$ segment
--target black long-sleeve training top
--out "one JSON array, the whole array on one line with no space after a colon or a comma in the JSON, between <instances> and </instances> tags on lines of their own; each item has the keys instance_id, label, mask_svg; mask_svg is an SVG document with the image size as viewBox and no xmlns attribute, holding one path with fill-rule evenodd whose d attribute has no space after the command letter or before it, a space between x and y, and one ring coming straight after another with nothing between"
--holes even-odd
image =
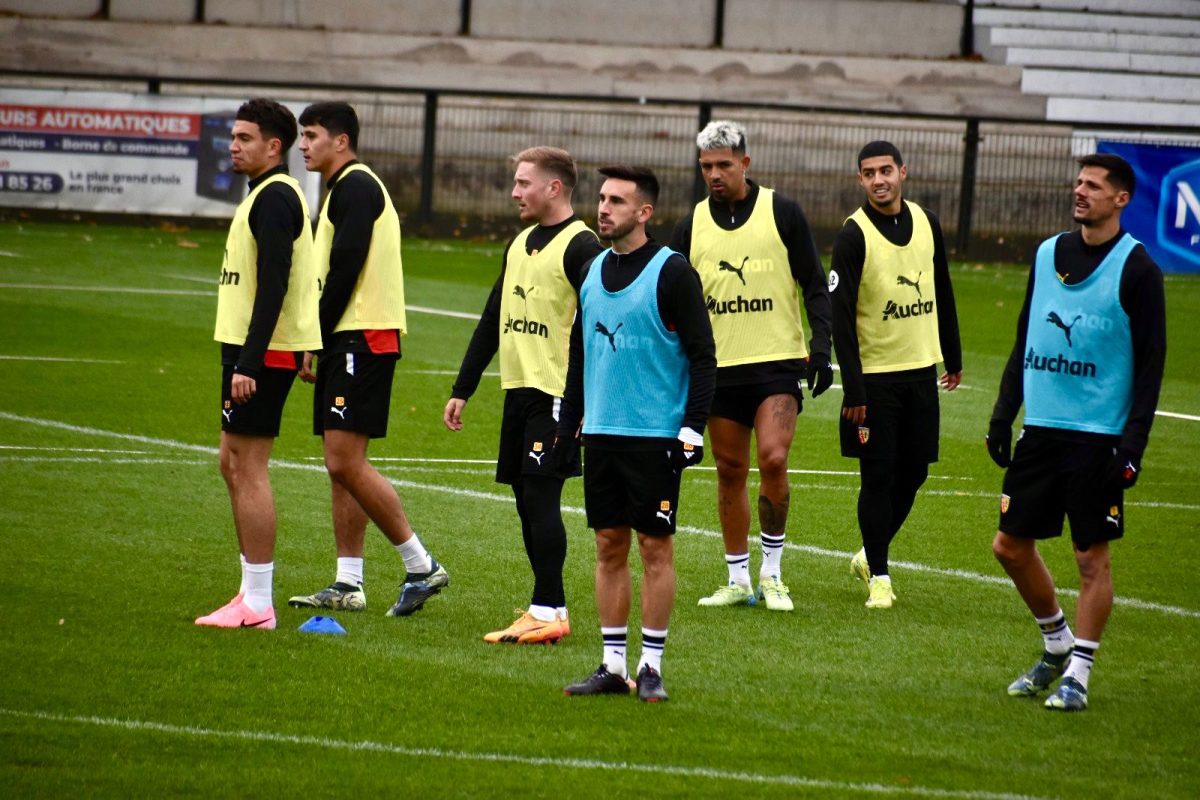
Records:
<instances>
[{"instance_id":1,"label":"black long-sleeve training top","mask_svg":"<svg viewBox=\"0 0 1200 800\"><path fill-rule=\"evenodd\" d=\"M836 235L830 271L837 274L837 288L832 293L834 338L843 389L843 407L865 406L866 397L857 330L857 304L866 252L864 235L855 220L849 220ZM939 337L945 368L948 373L957 373L963 370L961 342L955 303L940 220L930 210L923 209L932 229L934 248L932 257ZM894 216L882 213L868 203L862 206L870 221L889 242L898 246L908 245L913 233L912 211L903 203L900 213ZM866 378L872 381L891 382L927 379L931 372L936 378L936 366L911 370L872 374Z\"/></svg>"},{"instance_id":2,"label":"black long-sleeve training top","mask_svg":"<svg viewBox=\"0 0 1200 800\"><path fill-rule=\"evenodd\" d=\"M1160 392L1166 356L1166 315L1162 273L1143 246L1138 244L1127 258L1119 289L1120 304L1129 318L1134 367L1133 403L1118 447L1140 458L1145 450ZM998 397L992 413L992 420L1012 425L1023 402L1023 367L1030 305L1035 276L1031 267L1024 302L1018 319L1016 340L1003 374ZM1080 230L1058 237L1055 248L1055 266L1061 280L1068 285L1078 284L1091 275L1126 232L1122 229L1106 243L1092 246L1084 242ZM1114 438L1100 434L1038 427L1038 430L1060 438L1075 441L1108 441Z\"/></svg>"}]
</instances>

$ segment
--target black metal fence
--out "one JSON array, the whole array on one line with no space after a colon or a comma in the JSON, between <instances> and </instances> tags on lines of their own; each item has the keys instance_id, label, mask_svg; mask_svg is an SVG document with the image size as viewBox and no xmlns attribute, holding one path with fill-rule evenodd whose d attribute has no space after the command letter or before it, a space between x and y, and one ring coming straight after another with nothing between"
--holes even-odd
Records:
<instances>
[{"instance_id":1,"label":"black metal fence","mask_svg":"<svg viewBox=\"0 0 1200 800\"><path fill-rule=\"evenodd\" d=\"M584 218L592 218L599 181L595 169L613 161L644 164L656 170L663 189L656 217L661 232L690 210L704 189L697 179L694 134L707 119L731 118L746 125L752 177L799 201L823 244L828 244L846 216L864 200L855 180L855 154L865 142L882 137L894 142L904 153L909 172L905 196L937 213L952 249L961 257L1027 257L1029 243L1070 225L1070 188L1077 170L1073 157L1094 151L1096 139L1127 140L1138 135L1127 130L1084 133L1063 125L874 116L778 108L590 101L559 98L463 96L413 93L368 95L353 99L364 122L359 155L382 175L407 223L445 233L449 227L461 234L515 226L509 156L530 145L547 144L567 148L576 158L582 174L574 205ZM1181 136L1161 143L1186 143Z\"/></svg>"}]
</instances>

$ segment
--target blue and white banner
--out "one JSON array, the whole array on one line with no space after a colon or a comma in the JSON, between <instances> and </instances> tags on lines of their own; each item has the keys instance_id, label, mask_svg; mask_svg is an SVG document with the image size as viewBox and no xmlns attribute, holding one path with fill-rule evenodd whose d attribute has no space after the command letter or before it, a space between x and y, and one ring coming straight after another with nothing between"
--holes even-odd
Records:
<instances>
[{"instance_id":1,"label":"blue and white banner","mask_svg":"<svg viewBox=\"0 0 1200 800\"><path fill-rule=\"evenodd\" d=\"M1157 144L1152 142L1121 142L1101 140L1097 142L1097 152L1117 154L1130 163L1136 175L1137 187L1131 202L1122 215L1122 225L1133 236L1144 243L1151 256L1164 272L1181 272L1200 273L1200 147Z\"/></svg>"}]
</instances>

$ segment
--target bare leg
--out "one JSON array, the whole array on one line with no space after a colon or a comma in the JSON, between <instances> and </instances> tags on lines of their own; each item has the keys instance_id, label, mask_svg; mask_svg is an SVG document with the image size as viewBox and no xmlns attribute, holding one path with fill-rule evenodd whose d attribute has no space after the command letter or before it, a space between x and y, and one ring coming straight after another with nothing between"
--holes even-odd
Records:
<instances>
[{"instance_id":1,"label":"bare leg","mask_svg":"<svg viewBox=\"0 0 1200 800\"><path fill-rule=\"evenodd\" d=\"M630 610L631 582L628 559L631 542L631 529L627 527L596 529L597 556L595 578L596 603L601 626L611 628L626 626Z\"/></svg>"},{"instance_id":2,"label":"bare leg","mask_svg":"<svg viewBox=\"0 0 1200 800\"><path fill-rule=\"evenodd\" d=\"M993 553L1013 581L1021 597L1036 618L1047 618L1056 615L1060 610L1051 575L1037 550L1035 540L1017 537L998 531L993 543ZM1110 599L1111 603L1111 586L1110 582Z\"/></svg>"},{"instance_id":3,"label":"bare leg","mask_svg":"<svg viewBox=\"0 0 1200 800\"><path fill-rule=\"evenodd\" d=\"M748 536L750 521L750 509L746 486L749 468L749 457L751 429L734 421L720 417L709 417L708 427L712 449L717 470L717 488L718 510L724 541L726 554L743 554L748 552Z\"/></svg>"},{"instance_id":4,"label":"bare leg","mask_svg":"<svg viewBox=\"0 0 1200 800\"><path fill-rule=\"evenodd\" d=\"M368 462L366 454L369 438L366 434L337 430L326 430L324 436L325 461L331 480L345 490L394 545L408 541L414 534L395 488Z\"/></svg>"},{"instance_id":5,"label":"bare leg","mask_svg":"<svg viewBox=\"0 0 1200 800\"><path fill-rule=\"evenodd\" d=\"M1092 544L1086 551L1074 550L1081 577L1081 586L1076 616L1076 633L1078 638L1088 641L1099 642L1112 609L1113 601L1113 589L1109 543Z\"/></svg>"},{"instance_id":6,"label":"bare leg","mask_svg":"<svg viewBox=\"0 0 1200 800\"><path fill-rule=\"evenodd\" d=\"M655 536L639 533L638 538L644 570L644 580L641 588L642 622L644 627L663 631L668 628L676 592L676 576L673 561L673 536Z\"/></svg>"},{"instance_id":7,"label":"bare leg","mask_svg":"<svg viewBox=\"0 0 1200 800\"><path fill-rule=\"evenodd\" d=\"M220 442L220 469L228 490L240 549L248 563L263 564L272 562L276 538L276 516L268 470L268 464L274 441L273 437L253 436L222 432Z\"/></svg>"}]
</instances>

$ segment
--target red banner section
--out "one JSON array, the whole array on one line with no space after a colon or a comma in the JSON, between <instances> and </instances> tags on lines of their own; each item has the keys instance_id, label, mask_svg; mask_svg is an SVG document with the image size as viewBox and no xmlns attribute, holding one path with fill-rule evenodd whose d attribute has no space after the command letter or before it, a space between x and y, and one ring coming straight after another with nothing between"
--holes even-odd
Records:
<instances>
[{"instance_id":1,"label":"red banner section","mask_svg":"<svg viewBox=\"0 0 1200 800\"><path fill-rule=\"evenodd\" d=\"M33 105L16 105L0 104L0 129L34 133L64 133L188 140L199 138L200 115L194 114L132 110L116 110L96 108L75 108Z\"/></svg>"}]
</instances>

